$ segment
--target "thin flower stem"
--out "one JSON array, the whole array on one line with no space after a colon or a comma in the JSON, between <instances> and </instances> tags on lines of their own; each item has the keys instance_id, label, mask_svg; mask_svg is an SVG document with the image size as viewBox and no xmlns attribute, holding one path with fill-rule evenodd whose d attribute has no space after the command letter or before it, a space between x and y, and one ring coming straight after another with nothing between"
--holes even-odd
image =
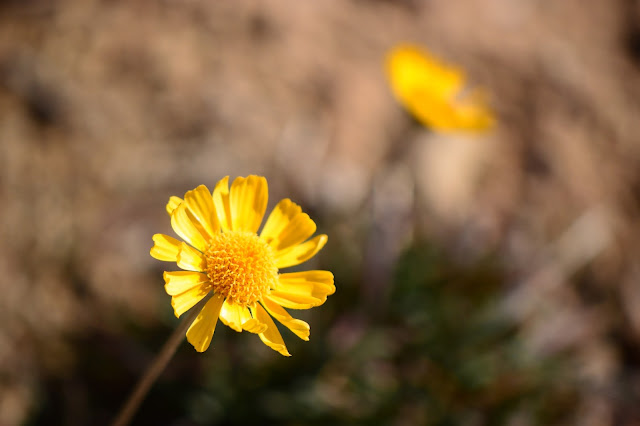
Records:
<instances>
[{"instance_id":1,"label":"thin flower stem","mask_svg":"<svg viewBox=\"0 0 640 426\"><path fill-rule=\"evenodd\" d=\"M124 426L128 425L153 384L164 370L184 338L187 330L194 321L204 305L212 295L211 293L193 307L171 335L158 354L138 382L135 388L119 412L111 426Z\"/></svg>"}]
</instances>

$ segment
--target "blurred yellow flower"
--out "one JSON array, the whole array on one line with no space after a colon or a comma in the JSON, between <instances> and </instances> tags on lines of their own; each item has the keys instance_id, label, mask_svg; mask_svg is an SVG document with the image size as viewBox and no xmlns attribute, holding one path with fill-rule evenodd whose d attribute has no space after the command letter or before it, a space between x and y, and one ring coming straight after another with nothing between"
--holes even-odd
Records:
<instances>
[{"instance_id":1,"label":"blurred yellow flower","mask_svg":"<svg viewBox=\"0 0 640 426\"><path fill-rule=\"evenodd\" d=\"M286 356L290 355L272 317L276 319L303 340L308 340L310 327L306 322L294 318L283 308L306 309L323 304L328 296L336 292L332 272L319 270L288 273L279 273L280 269L298 265L313 257L327 243L327 235L321 235L308 239L316 232L316 225L300 207L287 198L279 202L269 216L261 232L257 233L265 213L268 197L267 181L263 176L236 177L229 189L228 176L219 181L212 192L202 185L186 193L184 199L172 196L166 207L171 219L172 229L186 242L161 234L155 234L150 255L159 260L175 262L182 271L164 272L165 290L171 296L174 313L178 317L190 309L211 292L212 295L186 333L187 339L200 353L209 347L218 318L226 325L239 332L244 330L257 334L266 345Z\"/></svg>"},{"instance_id":2,"label":"blurred yellow flower","mask_svg":"<svg viewBox=\"0 0 640 426\"><path fill-rule=\"evenodd\" d=\"M427 52L413 45L400 45L392 50L388 55L386 66L387 73L394 96L417 120L436 131L453 131L457 130L482 131L491 128L495 122L494 115L488 107L485 94L480 88L468 92L464 90L465 76L461 70L442 63Z\"/></svg>"}]
</instances>

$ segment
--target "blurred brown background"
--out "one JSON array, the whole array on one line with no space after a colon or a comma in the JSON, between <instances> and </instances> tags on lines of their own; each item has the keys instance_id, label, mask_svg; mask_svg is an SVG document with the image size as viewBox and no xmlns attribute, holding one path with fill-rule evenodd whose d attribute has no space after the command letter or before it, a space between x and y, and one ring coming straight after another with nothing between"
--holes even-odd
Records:
<instances>
[{"instance_id":1,"label":"blurred brown background","mask_svg":"<svg viewBox=\"0 0 640 426\"><path fill-rule=\"evenodd\" d=\"M0 1L0 424L106 424L176 323L161 281L165 265L149 257L152 233L171 233L164 205L168 199L203 183L211 187L224 175L263 174L270 183L270 206L286 196L301 204L331 239L313 266L334 270L338 291L322 307L300 314L312 324L311 343L297 342L291 333L284 336L294 357L282 360L251 335L217 330L212 348L198 355L185 343L143 406L135 424L287 424L640 425L640 2L632 0L294 1L58 1ZM471 84L486 87L499 120L498 127L486 135L435 134L413 122L391 96L383 70L386 52L399 42L418 43L441 58L466 70ZM496 321L505 326L496 334L481 332Z\"/></svg>"}]
</instances>

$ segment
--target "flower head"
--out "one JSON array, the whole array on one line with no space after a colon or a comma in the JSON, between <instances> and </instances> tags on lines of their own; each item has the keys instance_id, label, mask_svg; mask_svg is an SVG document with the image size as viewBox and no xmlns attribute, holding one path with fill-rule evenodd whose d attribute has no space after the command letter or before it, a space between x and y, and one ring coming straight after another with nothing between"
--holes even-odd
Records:
<instances>
[{"instance_id":1,"label":"flower head","mask_svg":"<svg viewBox=\"0 0 640 426\"><path fill-rule=\"evenodd\" d=\"M491 128L495 121L493 114L486 105L486 94L478 88L468 92L464 90L465 76L461 70L444 64L430 54L415 46L409 45L402 45L393 49L388 55L386 67L389 80L395 97L415 118L425 125L437 131L452 131L456 130L481 131Z\"/></svg>"},{"instance_id":2,"label":"flower head","mask_svg":"<svg viewBox=\"0 0 640 426\"><path fill-rule=\"evenodd\" d=\"M288 273L280 273L281 269L301 264L315 255L327 242L326 234L309 239L316 232L316 225L300 207L288 199L281 200L270 214L262 230L258 233L267 206L268 190L266 178L257 176L237 177L229 189L228 176L219 181L212 192L202 185L186 193L184 198L171 197L166 208L171 218L172 228L183 241L161 234L155 234L150 255L159 260L175 262L182 271L164 272L165 290L170 296L175 315L179 317L211 293L212 295L186 333L187 339L200 353L209 347L218 318L226 325L239 332L244 330L257 334L266 345L286 356L290 355L272 318L276 319L303 340L308 340L310 327L306 322L294 318L283 308L306 309L323 304L328 296L336 292L332 272L319 270Z\"/></svg>"}]
</instances>

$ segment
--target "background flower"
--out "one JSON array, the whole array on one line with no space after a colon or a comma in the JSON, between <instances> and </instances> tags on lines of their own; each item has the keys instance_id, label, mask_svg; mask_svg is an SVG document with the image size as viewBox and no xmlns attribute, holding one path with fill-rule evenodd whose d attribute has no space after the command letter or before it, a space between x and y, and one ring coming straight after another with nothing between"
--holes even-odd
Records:
<instances>
[{"instance_id":1,"label":"background flower","mask_svg":"<svg viewBox=\"0 0 640 426\"><path fill-rule=\"evenodd\" d=\"M466 78L462 70L443 63L421 48L411 45L398 45L388 53L386 68L391 88L398 101L419 121L435 131L454 131L458 130L483 131L494 126L495 119L486 102L486 95L482 89L465 89Z\"/></svg>"}]
</instances>

